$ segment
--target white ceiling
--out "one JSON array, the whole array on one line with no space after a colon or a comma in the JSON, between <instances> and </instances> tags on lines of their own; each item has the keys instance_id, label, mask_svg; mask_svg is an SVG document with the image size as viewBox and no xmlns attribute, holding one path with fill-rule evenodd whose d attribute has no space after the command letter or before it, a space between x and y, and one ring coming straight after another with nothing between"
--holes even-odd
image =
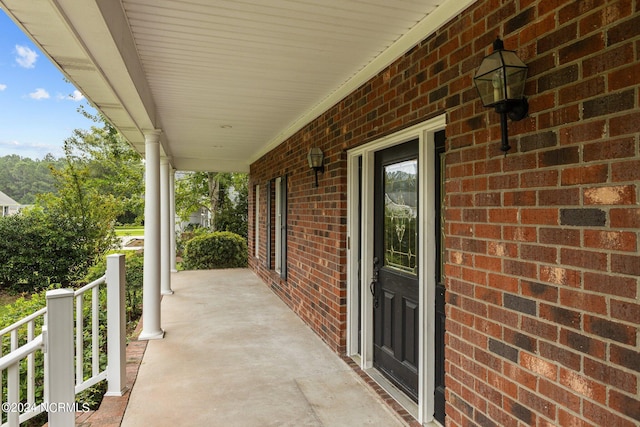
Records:
<instances>
[{"instance_id":1,"label":"white ceiling","mask_svg":"<svg viewBox=\"0 0 640 427\"><path fill-rule=\"evenodd\" d=\"M101 112L105 114L138 151L144 152L144 130L162 129L163 154L169 156L174 167L181 170L246 171L251 163L375 74L474 1L471 0L174 0L0 0L0 5Z\"/></svg>"}]
</instances>

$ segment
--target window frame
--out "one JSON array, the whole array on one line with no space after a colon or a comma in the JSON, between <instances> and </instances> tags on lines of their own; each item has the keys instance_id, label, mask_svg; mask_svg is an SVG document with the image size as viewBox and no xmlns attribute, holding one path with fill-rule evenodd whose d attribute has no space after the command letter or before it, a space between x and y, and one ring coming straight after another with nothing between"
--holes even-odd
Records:
<instances>
[{"instance_id":1,"label":"window frame","mask_svg":"<svg viewBox=\"0 0 640 427\"><path fill-rule=\"evenodd\" d=\"M284 175L270 180L267 185L267 234L266 249L267 257L265 265L268 269L273 269L285 281L287 277L287 218L287 176Z\"/></svg>"},{"instance_id":2,"label":"window frame","mask_svg":"<svg viewBox=\"0 0 640 427\"><path fill-rule=\"evenodd\" d=\"M274 270L280 274L281 273L282 259L282 234L280 231L282 228L282 177L277 177L275 180L275 231L276 229L275 238L275 259Z\"/></svg>"},{"instance_id":3,"label":"window frame","mask_svg":"<svg viewBox=\"0 0 640 427\"><path fill-rule=\"evenodd\" d=\"M254 212L255 219L254 226L254 257L259 260L260 237L259 229L260 217L260 185L256 184L254 188L255 214Z\"/></svg>"}]
</instances>

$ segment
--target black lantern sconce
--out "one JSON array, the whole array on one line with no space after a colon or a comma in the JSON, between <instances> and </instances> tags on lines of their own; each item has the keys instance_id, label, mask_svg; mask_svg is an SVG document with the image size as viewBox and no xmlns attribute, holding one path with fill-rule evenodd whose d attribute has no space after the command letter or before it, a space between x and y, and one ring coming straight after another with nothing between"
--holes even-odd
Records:
<instances>
[{"instance_id":1,"label":"black lantern sconce","mask_svg":"<svg viewBox=\"0 0 640 427\"><path fill-rule=\"evenodd\" d=\"M505 50L503 41L498 37L493 44L493 52L484 58L474 77L474 83L480 95L484 107L494 107L496 112L500 114L501 120L502 143L500 148L505 154L511 149L508 139L507 116L513 121L518 121L526 117L528 110L528 103L524 95L524 90L528 67L518 58L514 51Z\"/></svg>"},{"instance_id":2,"label":"black lantern sconce","mask_svg":"<svg viewBox=\"0 0 640 427\"><path fill-rule=\"evenodd\" d=\"M314 147L310 149L307 157L310 168L314 169L315 173L315 187L318 187L318 171L324 173L324 155L322 151L319 147Z\"/></svg>"}]
</instances>

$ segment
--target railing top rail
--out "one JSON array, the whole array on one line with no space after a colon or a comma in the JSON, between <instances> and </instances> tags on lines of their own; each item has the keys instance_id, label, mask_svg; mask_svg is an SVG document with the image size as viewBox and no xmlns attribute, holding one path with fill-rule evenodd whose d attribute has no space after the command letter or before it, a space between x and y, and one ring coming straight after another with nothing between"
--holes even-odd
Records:
<instances>
[{"instance_id":1,"label":"railing top rail","mask_svg":"<svg viewBox=\"0 0 640 427\"><path fill-rule=\"evenodd\" d=\"M8 354L0 358L0 371L1 371L18 362L24 358L28 355L34 352L43 347L43 337L41 333L40 335Z\"/></svg>"},{"instance_id":2,"label":"railing top rail","mask_svg":"<svg viewBox=\"0 0 640 427\"><path fill-rule=\"evenodd\" d=\"M106 282L106 275L103 275L103 276L88 284L79 289L74 292L74 296L76 297L97 286Z\"/></svg>"},{"instance_id":3,"label":"railing top rail","mask_svg":"<svg viewBox=\"0 0 640 427\"><path fill-rule=\"evenodd\" d=\"M1 337L15 329L21 326L30 322L40 316L43 316L47 311L46 307L45 307L35 312L30 315L23 318L9 326L1 330L0 331L0 337Z\"/></svg>"},{"instance_id":4,"label":"railing top rail","mask_svg":"<svg viewBox=\"0 0 640 427\"><path fill-rule=\"evenodd\" d=\"M0 337L5 335L13 330L18 328L23 325L28 323L40 316L43 316L47 311L46 307L45 307L25 317L1 330L0 331ZM74 298L82 294L89 290L106 282L106 275L103 276L88 284L79 289L74 292Z\"/></svg>"}]
</instances>

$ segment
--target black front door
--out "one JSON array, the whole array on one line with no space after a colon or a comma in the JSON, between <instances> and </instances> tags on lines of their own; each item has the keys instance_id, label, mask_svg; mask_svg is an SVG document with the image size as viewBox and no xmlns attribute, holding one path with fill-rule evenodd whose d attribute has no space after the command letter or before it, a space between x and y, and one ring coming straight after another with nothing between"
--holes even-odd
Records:
<instances>
[{"instance_id":1,"label":"black front door","mask_svg":"<svg viewBox=\"0 0 640 427\"><path fill-rule=\"evenodd\" d=\"M418 139L376 153L375 161L374 208L374 280L371 289L374 294L374 367L399 388L414 400L418 400L418 357L419 327L418 232Z\"/></svg>"}]
</instances>

